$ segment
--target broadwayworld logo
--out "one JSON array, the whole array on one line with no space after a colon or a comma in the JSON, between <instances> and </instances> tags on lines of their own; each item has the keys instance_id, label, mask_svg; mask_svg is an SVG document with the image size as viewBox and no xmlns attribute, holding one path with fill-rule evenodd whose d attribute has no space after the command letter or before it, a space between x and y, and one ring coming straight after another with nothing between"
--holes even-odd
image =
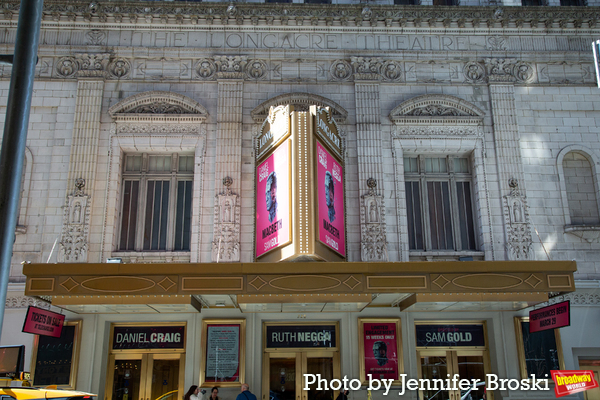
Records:
<instances>
[{"instance_id":1,"label":"broadwayworld logo","mask_svg":"<svg viewBox=\"0 0 600 400\"><path fill-rule=\"evenodd\" d=\"M595 379L593 371L589 370L551 370L551 376L555 383L555 391L556 397L560 397L579 392L600 387L598 383Z\"/></svg>"}]
</instances>

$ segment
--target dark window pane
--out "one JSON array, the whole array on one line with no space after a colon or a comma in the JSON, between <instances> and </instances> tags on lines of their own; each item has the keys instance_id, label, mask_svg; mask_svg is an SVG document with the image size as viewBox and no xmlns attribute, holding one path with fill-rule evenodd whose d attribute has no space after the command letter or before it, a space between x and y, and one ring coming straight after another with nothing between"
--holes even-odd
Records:
<instances>
[{"instance_id":1,"label":"dark window pane","mask_svg":"<svg viewBox=\"0 0 600 400\"><path fill-rule=\"evenodd\" d=\"M307 4L331 4L331 0L304 0L304 3Z\"/></svg>"},{"instance_id":2,"label":"dark window pane","mask_svg":"<svg viewBox=\"0 0 600 400\"><path fill-rule=\"evenodd\" d=\"M436 6L453 6L458 4L458 0L433 0L433 5Z\"/></svg>"},{"instance_id":3,"label":"dark window pane","mask_svg":"<svg viewBox=\"0 0 600 400\"><path fill-rule=\"evenodd\" d=\"M144 250L166 250L166 240L168 212L169 190L170 181L148 181L146 201L146 210L144 234Z\"/></svg>"},{"instance_id":4,"label":"dark window pane","mask_svg":"<svg viewBox=\"0 0 600 400\"><path fill-rule=\"evenodd\" d=\"M582 6L580 7L586 6L585 2L582 0L561 0L560 3L561 6Z\"/></svg>"},{"instance_id":5,"label":"dark window pane","mask_svg":"<svg viewBox=\"0 0 600 400\"><path fill-rule=\"evenodd\" d=\"M176 223L175 232L175 241L174 250L178 251L183 250L190 250L191 207L192 199L192 181L178 181L177 196Z\"/></svg>"},{"instance_id":6,"label":"dark window pane","mask_svg":"<svg viewBox=\"0 0 600 400\"><path fill-rule=\"evenodd\" d=\"M420 197L419 182L405 182L407 207L408 230L409 240L409 249L416 250L421 250L424 248L423 243L422 222Z\"/></svg>"},{"instance_id":7,"label":"dark window pane","mask_svg":"<svg viewBox=\"0 0 600 400\"><path fill-rule=\"evenodd\" d=\"M135 239L137 216L138 201L139 185L139 181L124 181L123 188L123 202L121 226L120 250L135 250Z\"/></svg>"},{"instance_id":8,"label":"dark window pane","mask_svg":"<svg viewBox=\"0 0 600 400\"><path fill-rule=\"evenodd\" d=\"M416 0L394 0L394 4L397 5L414 5L416 4Z\"/></svg>"},{"instance_id":9,"label":"dark window pane","mask_svg":"<svg viewBox=\"0 0 600 400\"><path fill-rule=\"evenodd\" d=\"M461 250L476 250L474 226L470 188L470 182L457 182L458 208L459 219L461 238Z\"/></svg>"},{"instance_id":10,"label":"dark window pane","mask_svg":"<svg viewBox=\"0 0 600 400\"><path fill-rule=\"evenodd\" d=\"M542 6L543 4L542 0L522 0L522 6Z\"/></svg>"},{"instance_id":11,"label":"dark window pane","mask_svg":"<svg viewBox=\"0 0 600 400\"><path fill-rule=\"evenodd\" d=\"M265 0L266 3L292 3L292 0Z\"/></svg>"},{"instance_id":12,"label":"dark window pane","mask_svg":"<svg viewBox=\"0 0 600 400\"><path fill-rule=\"evenodd\" d=\"M432 250L438 250L453 249L453 241L449 192L448 182L427 182L428 197L429 203L429 214L431 234Z\"/></svg>"}]
</instances>

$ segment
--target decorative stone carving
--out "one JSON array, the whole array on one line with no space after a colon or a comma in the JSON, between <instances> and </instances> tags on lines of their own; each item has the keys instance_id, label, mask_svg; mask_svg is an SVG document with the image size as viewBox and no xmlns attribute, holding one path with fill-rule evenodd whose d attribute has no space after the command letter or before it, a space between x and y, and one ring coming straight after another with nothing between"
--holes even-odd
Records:
<instances>
[{"instance_id":1,"label":"decorative stone carving","mask_svg":"<svg viewBox=\"0 0 600 400\"><path fill-rule=\"evenodd\" d=\"M347 81L351 78L352 74L352 67L347 61L343 60L337 60L332 63L330 69L330 73L333 79L339 81Z\"/></svg>"},{"instance_id":2,"label":"decorative stone carving","mask_svg":"<svg viewBox=\"0 0 600 400\"><path fill-rule=\"evenodd\" d=\"M400 82L403 81L403 73L402 68L400 63L396 61L387 61L383 63L381 69L381 73L384 81Z\"/></svg>"},{"instance_id":3,"label":"decorative stone carving","mask_svg":"<svg viewBox=\"0 0 600 400\"><path fill-rule=\"evenodd\" d=\"M477 137L483 135L483 129L479 126L449 126L398 126L395 133L393 133L393 137L413 137L417 136L424 137L454 137L458 138L463 137Z\"/></svg>"},{"instance_id":4,"label":"decorative stone carving","mask_svg":"<svg viewBox=\"0 0 600 400\"><path fill-rule=\"evenodd\" d=\"M383 198L374 192L378 182L373 178L367 179L367 185L369 189L367 194L361 196L361 208L360 212L361 218L361 257L362 261L387 261L387 247L385 217L385 209L383 205Z\"/></svg>"},{"instance_id":5,"label":"decorative stone carving","mask_svg":"<svg viewBox=\"0 0 600 400\"><path fill-rule=\"evenodd\" d=\"M310 105L316 105L322 107L329 107L332 111L334 120L339 124L343 124L348 116L348 112L338 104L324 97L308 93L288 93L270 99L257 106L251 113L252 119L257 123L263 123L269 114L270 108L285 105L293 105L299 112L301 107L307 111ZM343 131L340 131L340 135L344 135Z\"/></svg>"},{"instance_id":6,"label":"decorative stone carving","mask_svg":"<svg viewBox=\"0 0 600 400\"><path fill-rule=\"evenodd\" d=\"M509 259L514 260L526 260L530 258L530 252L532 244L532 238L529 225L530 223L527 205L525 196L520 193L517 180L513 178L509 182L509 186L511 190L510 194L503 197L504 203L504 211L507 241L507 251Z\"/></svg>"},{"instance_id":7,"label":"decorative stone carving","mask_svg":"<svg viewBox=\"0 0 600 400\"><path fill-rule=\"evenodd\" d=\"M214 61L217 67L217 78L234 79L243 79L244 75L244 69L247 63L247 56L215 56Z\"/></svg>"},{"instance_id":8,"label":"decorative stone carving","mask_svg":"<svg viewBox=\"0 0 600 400\"><path fill-rule=\"evenodd\" d=\"M515 82L522 83L527 83L533 81L535 75L533 67L528 63L517 60L513 58L486 58L485 63L487 68L488 82L493 83L511 83Z\"/></svg>"},{"instance_id":9,"label":"decorative stone carving","mask_svg":"<svg viewBox=\"0 0 600 400\"><path fill-rule=\"evenodd\" d=\"M191 134L198 135L202 133L200 126L193 124L173 124L169 123L165 124L137 124L119 124L116 130L115 134L161 134L165 135L186 134Z\"/></svg>"},{"instance_id":10,"label":"decorative stone carving","mask_svg":"<svg viewBox=\"0 0 600 400\"><path fill-rule=\"evenodd\" d=\"M210 59L206 58L198 61L195 67L195 70L199 78L203 80L210 80L214 78L217 67L214 61Z\"/></svg>"},{"instance_id":11,"label":"decorative stone carving","mask_svg":"<svg viewBox=\"0 0 600 400\"><path fill-rule=\"evenodd\" d=\"M90 45L97 46L101 45L105 45L106 33L106 32L99 30L91 30L86 33L87 44Z\"/></svg>"},{"instance_id":12,"label":"decorative stone carving","mask_svg":"<svg viewBox=\"0 0 600 400\"><path fill-rule=\"evenodd\" d=\"M33 306L44 309L49 310L50 308L50 304L42 299L26 296L11 296L6 298L5 307L7 309L17 309L28 308L29 306Z\"/></svg>"},{"instance_id":13,"label":"decorative stone carving","mask_svg":"<svg viewBox=\"0 0 600 400\"><path fill-rule=\"evenodd\" d=\"M63 222L63 226L57 259L60 263L83 262L87 262L87 257L88 245L87 241L89 226L90 211L88 206L89 196L84 193L85 181L81 178L77 178L75 185L76 189L73 194L68 196L64 209Z\"/></svg>"},{"instance_id":14,"label":"decorative stone carving","mask_svg":"<svg viewBox=\"0 0 600 400\"><path fill-rule=\"evenodd\" d=\"M62 78L69 78L74 77L79 69L78 63L74 57L62 57L57 61L56 68L57 75Z\"/></svg>"},{"instance_id":15,"label":"decorative stone carving","mask_svg":"<svg viewBox=\"0 0 600 400\"><path fill-rule=\"evenodd\" d=\"M109 61L109 54L103 53L97 54L77 54L76 59L78 67L77 72L76 70L77 77L96 77L101 78L103 77Z\"/></svg>"},{"instance_id":16,"label":"decorative stone carving","mask_svg":"<svg viewBox=\"0 0 600 400\"><path fill-rule=\"evenodd\" d=\"M129 78L129 74L131 70L131 66L129 62L125 59L121 58L117 58L110 63L108 67L109 76L115 78L119 79L124 78Z\"/></svg>"},{"instance_id":17,"label":"decorative stone carving","mask_svg":"<svg viewBox=\"0 0 600 400\"><path fill-rule=\"evenodd\" d=\"M569 300L572 306L600 306L600 294L591 292L583 292L577 291L570 293L561 295L553 297L548 302L544 303L550 305L554 304Z\"/></svg>"},{"instance_id":18,"label":"decorative stone carving","mask_svg":"<svg viewBox=\"0 0 600 400\"><path fill-rule=\"evenodd\" d=\"M268 66L266 62L267 61L255 59L254 60L250 60L246 66L246 74L249 79L254 80L259 80L267 78Z\"/></svg>"},{"instance_id":19,"label":"decorative stone carving","mask_svg":"<svg viewBox=\"0 0 600 400\"><path fill-rule=\"evenodd\" d=\"M450 134L462 135L476 132L473 130L467 130L467 127L477 127L483 125L483 120L484 112L475 106L457 97L446 95L422 95L408 100L402 103L392 110L389 116L392 121L398 125L406 125L412 128L423 126L430 128L434 126L440 126Z\"/></svg>"},{"instance_id":20,"label":"decorative stone carving","mask_svg":"<svg viewBox=\"0 0 600 400\"><path fill-rule=\"evenodd\" d=\"M472 83L483 83L485 76L485 68L481 63L477 62L468 62L465 66L463 70L464 75L467 82Z\"/></svg>"},{"instance_id":21,"label":"decorative stone carving","mask_svg":"<svg viewBox=\"0 0 600 400\"><path fill-rule=\"evenodd\" d=\"M236 262L240 260L239 250L240 248L240 217L239 196L231 191L230 187L233 183L232 177L225 177L222 184L227 188L215 197L214 220L214 230L212 246L212 262Z\"/></svg>"},{"instance_id":22,"label":"decorative stone carving","mask_svg":"<svg viewBox=\"0 0 600 400\"><path fill-rule=\"evenodd\" d=\"M377 58L352 57L351 61L355 75L355 79L366 80L379 80L381 77L381 70L382 64L381 59Z\"/></svg>"},{"instance_id":23,"label":"decorative stone carving","mask_svg":"<svg viewBox=\"0 0 600 400\"><path fill-rule=\"evenodd\" d=\"M136 122L140 122L140 115L145 114L144 119L155 117L164 119L163 115L177 115L181 116L183 122L204 121L208 114L205 108L197 102L186 96L170 92L160 91L151 91L137 94L129 97L110 107L108 111L110 115L118 121ZM155 128L151 126L147 126L148 131Z\"/></svg>"}]
</instances>

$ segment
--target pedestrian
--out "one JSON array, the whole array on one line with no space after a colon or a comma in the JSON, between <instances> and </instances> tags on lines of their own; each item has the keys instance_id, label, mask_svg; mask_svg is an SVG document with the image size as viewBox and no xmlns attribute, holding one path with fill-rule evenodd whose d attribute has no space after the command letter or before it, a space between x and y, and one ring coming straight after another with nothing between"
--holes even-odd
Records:
<instances>
[{"instance_id":1,"label":"pedestrian","mask_svg":"<svg viewBox=\"0 0 600 400\"><path fill-rule=\"evenodd\" d=\"M187 392L184 397L184 400L200 400L199 396L198 395L200 390L199 386L195 385L192 385Z\"/></svg>"},{"instance_id":2,"label":"pedestrian","mask_svg":"<svg viewBox=\"0 0 600 400\"><path fill-rule=\"evenodd\" d=\"M245 383L242 383L241 388L241 392L236 398L236 400L257 400L257 397L253 394L251 393L249 389L249 385Z\"/></svg>"},{"instance_id":3,"label":"pedestrian","mask_svg":"<svg viewBox=\"0 0 600 400\"><path fill-rule=\"evenodd\" d=\"M219 396L218 398L218 394L219 390L218 387L213 387L211 390L211 395L209 399L210 400L220 400Z\"/></svg>"},{"instance_id":4,"label":"pedestrian","mask_svg":"<svg viewBox=\"0 0 600 400\"><path fill-rule=\"evenodd\" d=\"M348 400L348 396L349 390L342 390L344 391L340 391L340 393L336 399L337 400Z\"/></svg>"}]
</instances>

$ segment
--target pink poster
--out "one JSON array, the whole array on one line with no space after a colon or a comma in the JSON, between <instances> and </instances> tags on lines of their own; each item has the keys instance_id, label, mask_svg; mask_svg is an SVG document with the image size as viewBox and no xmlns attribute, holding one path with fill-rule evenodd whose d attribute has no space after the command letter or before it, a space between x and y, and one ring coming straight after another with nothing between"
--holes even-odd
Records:
<instances>
[{"instance_id":1,"label":"pink poster","mask_svg":"<svg viewBox=\"0 0 600 400\"><path fill-rule=\"evenodd\" d=\"M367 380L369 380L368 376L372 375L372 380L391 379L397 380L399 376L398 365L398 357L396 323L364 323L364 341L365 375Z\"/></svg>"},{"instance_id":2,"label":"pink poster","mask_svg":"<svg viewBox=\"0 0 600 400\"><path fill-rule=\"evenodd\" d=\"M263 162L257 168L256 220L256 258L276 248L286 244L290 241L290 161L289 140L283 143Z\"/></svg>"},{"instance_id":3,"label":"pink poster","mask_svg":"<svg viewBox=\"0 0 600 400\"><path fill-rule=\"evenodd\" d=\"M325 148L317 140L317 167L319 231L319 240L326 245L341 255L345 257L344 187L343 184L343 171L342 167Z\"/></svg>"}]
</instances>

